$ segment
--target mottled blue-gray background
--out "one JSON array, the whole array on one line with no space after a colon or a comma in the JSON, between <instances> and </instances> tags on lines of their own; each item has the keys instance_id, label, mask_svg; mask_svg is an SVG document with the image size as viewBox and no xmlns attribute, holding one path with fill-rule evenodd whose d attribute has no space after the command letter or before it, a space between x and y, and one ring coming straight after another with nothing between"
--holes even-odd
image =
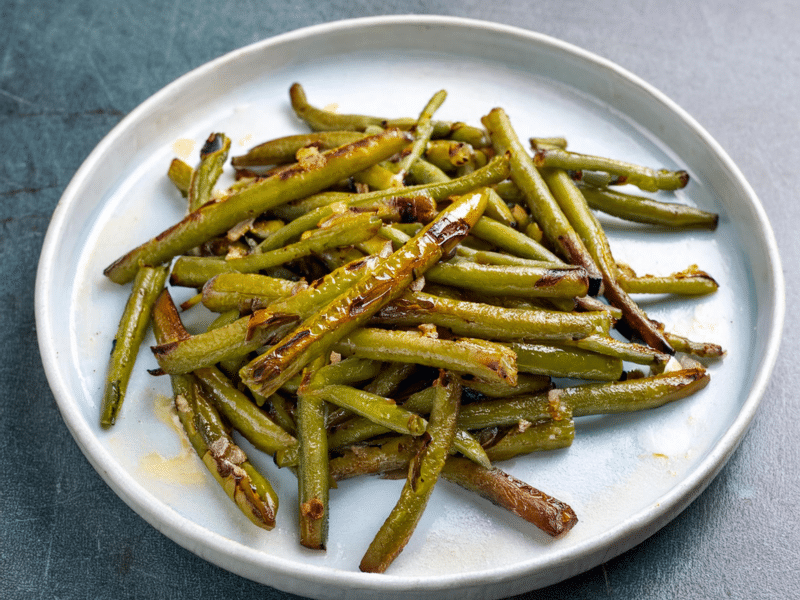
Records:
<instances>
[{"instance_id":1,"label":"mottled blue-gray background","mask_svg":"<svg viewBox=\"0 0 800 600\"><path fill-rule=\"evenodd\" d=\"M691 113L732 156L760 197L773 224L784 263L790 312L797 288L798 236L797 166L800 162L800 19L795 1L643 0L458 2L214 0L0 0L0 391L0 597L10 599L47 598L248 598L283 600L295 597L251 582L206 563L157 532L120 501L88 464L64 425L44 375L35 338L33 287L40 247L56 203L73 174L99 140L134 107L181 74L237 47L303 26L350 17L402 13L449 14L511 24L552 35L611 59L654 85ZM791 311L782 353L758 415L738 451L703 495L675 520L638 547L586 573L521 598L800 598L800 510L800 448L796 391L800 353L794 349Z\"/></svg>"}]
</instances>

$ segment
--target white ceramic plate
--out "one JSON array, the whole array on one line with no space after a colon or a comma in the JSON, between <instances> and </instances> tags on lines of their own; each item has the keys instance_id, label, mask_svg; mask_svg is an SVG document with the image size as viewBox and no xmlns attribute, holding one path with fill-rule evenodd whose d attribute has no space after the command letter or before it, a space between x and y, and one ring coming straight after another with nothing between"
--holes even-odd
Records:
<instances>
[{"instance_id":1,"label":"white ceramic plate","mask_svg":"<svg viewBox=\"0 0 800 600\"><path fill-rule=\"evenodd\" d=\"M705 488L734 450L754 415L776 357L784 310L783 284L775 242L758 199L725 153L686 113L650 86L606 60L546 36L490 23L442 17L382 17L326 24L282 35L233 52L180 78L135 109L93 151L68 186L54 214L42 252L36 291L37 328L44 367L65 421L92 465L128 505L169 537L204 558L241 575L290 592L318 598L427 597L435 591L439 598L492 598L521 593L580 573L636 545L674 517ZM108 283L101 271L112 260L182 217L184 205L164 174L176 154L194 162L204 139L213 131L225 131L233 140L233 154L268 138L305 130L290 111L287 91L293 81L303 82L312 104L337 105L340 111L399 116L415 116L435 90L446 88L450 95L437 117L474 123L494 106L503 105L520 135L564 135L573 149L649 165L687 168L693 180L676 200L721 213L717 232L652 232L607 221L617 259L644 273L669 273L697 262L720 282L721 290L711 298L647 302L649 313L675 331L726 346L729 356L711 367L712 385L687 400L642 415L581 419L571 449L513 460L503 468L572 505L581 521L565 538L553 541L503 511L446 484L439 486L407 549L384 575L360 574L357 563L396 498L402 482L373 479L346 482L332 493L329 550L323 554L304 550L297 545L295 477L256 453L254 460L274 482L282 501L278 528L268 533L253 527L222 494L181 439L168 409L169 382L145 373L156 364L145 348L140 357L121 417L113 431L100 430L99 405L109 346L129 288Z\"/></svg>"}]
</instances>

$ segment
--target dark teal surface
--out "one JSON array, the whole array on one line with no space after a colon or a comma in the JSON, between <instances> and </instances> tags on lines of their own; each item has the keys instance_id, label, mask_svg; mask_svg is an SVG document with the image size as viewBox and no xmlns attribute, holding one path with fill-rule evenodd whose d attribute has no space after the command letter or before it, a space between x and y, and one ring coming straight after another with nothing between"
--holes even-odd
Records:
<instances>
[{"instance_id":1,"label":"dark teal surface","mask_svg":"<svg viewBox=\"0 0 800 600\"><path fill-rule=\"evenodd\" d=\"M689 112L720 142L755 188L773 222L786 273L789 310L793 312L800 252L796 232L799 209L796 169L800 161L800 22L794 2L735 3L724 1L550 1L461 2L291 1L128 0L0 1L0 434L0 597L7 599L52 598L286 599L295 597L246 580L209 564L164 537L120 501L89 465L64 425L44 375L36 341L33 288L40 249L52 212L71 177L101 138L134 107L180 75L235 48L306 25L365 15L419 13L475 17L523 27L558 37L613 60L659 88ZM676 519L636 548L580 576L522 597L652 599L683 598L800 598L800 451L797 396L798 358L790 315L783 351L761 408L742 445L704 494Z\"/></svg>"}]
</instances>

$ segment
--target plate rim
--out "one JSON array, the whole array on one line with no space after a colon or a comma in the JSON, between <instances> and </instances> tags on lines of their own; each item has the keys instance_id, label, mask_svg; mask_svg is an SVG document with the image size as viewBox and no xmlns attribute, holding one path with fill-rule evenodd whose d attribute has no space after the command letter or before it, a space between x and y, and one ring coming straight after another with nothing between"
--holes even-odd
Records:
<instances>
[{"instance_id":1,"label":"plate rim","mask_svg":"<svg viewBox=\"0 0 800 600\"><path fill-rule=\"evenodd\" d=\"M308 585L351 586L359 591L428 592L454 586L482 588L504 584L503 593L514 590L520 579L537 576L566 562L579 566L545 585L578 574L641 543L683 511L719 473L744 437L761 402L777 359L785 317L785 283L775 237L763 206L743 174L721 146L692 116L652 85L617 64L579 46L539 32L485 20L441 15L387 15L339 20L296 29L237 48L187 72L148 97L115 125L90 152L66 187L54 211L42 246L36 277L34 302L39 348L46 376L63 418L80 449L104 481L136 513L175 542L208 561L243 576L280 589L303 594L310 592ZM704 142L747 196L759 226L771 272L773 299L767 346L749 393L733 423L688 476L661 498L660 506L641 510L619 525L566 550L555 550L537 565L521 563L473 575L469 573L417 577L367 574L320 565L311 567L263 553L204 528L174 511L139 485L130 475L110 472L114 462L81 415L70 407L77 402L70 394L47 342L52 333L47 290L54 266L59 238L82 185L92 175L95 165L123 132L180 88L241 57L298 40L383 26L411 24L476 29L545 45L612 72L643 90L671 111ZM251 571L265 566L284 576L298 578L293 587L258 578ZM243 561L238 569L232 568L227 558ZM523 586L520 591L534 588Z\"/></svg>"}]
</instances>

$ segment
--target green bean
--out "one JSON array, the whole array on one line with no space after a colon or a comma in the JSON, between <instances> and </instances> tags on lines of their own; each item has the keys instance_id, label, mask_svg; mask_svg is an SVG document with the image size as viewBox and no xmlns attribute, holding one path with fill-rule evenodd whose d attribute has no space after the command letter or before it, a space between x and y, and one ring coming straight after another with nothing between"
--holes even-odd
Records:
<instances>
[{"instance_id":1,"label":"green bean","mask_svg":"<svg viewBox=\"0 0 800 600\"><path fill-rule=\"evenodd\" d=\"M623 364L620 358L609 356L586 350L575 348L567 349L549 345L526 343L512 343L508 346L516 353L518 371L563 378L592 379L610 381L617 380L622 376Z\"/></svg>"},{"instance_id":2,"label":"green bean","mask_svg":"<svg viewBox=\"0 0 800 600\"><path fill-rule=\"evenodd\" d=\"M552 311L506 308L483 303L452 300L420 292L408 292L386 306L373 317L370 324L383 325L413 326L429 323L450 329L455 335L498 340L511 340L528 338L543 339L569 339L585 337L593 333L609 331L610 319L606 313L565 313Z\"/></svg>"},{"instance_id":3,"label":"green bean","mask_svg":"<svg viewBox=\"0 0 800 600\"><path fill-rule=\"evenodd\" d=\"M479 292L490 290L497 294L529 298L544 297L570 298L587 295L590 285L586 272L583 268L570 265L560 266L556 265L523 267L512 265L490 265L461 261L451 261L433 266L426 274L426 280L438 284L451 286Z\"/></svg>"},{"instance_id":4,"label":"green bean","mask_svg":"<svg viewBox=\"0 0 800 600\"><path fill-rule=\"evenodd\" d=\"M223 233L241 221L258 215L271 208L325 189L340 179L392 155L408 143L408 135L392 129L381 135L369 137L324 153L318 165L291 165L280 170L272 176L230 194L220 201L208 203L187 215L184 219L149 241L129 252L105 269L104 274L116 283L125 283L133 278L140 263L157 265L168 261L175 256L184 253L216 235Z\"/></svg>"},{"instance_id":5,"label":"green bean","mask_svg":"<svg viewBox=\"0 0 800 600\"><path fill-rule=\"evenodd\" d=\"M284 164L294 162L298 151L311 146L324 150L330 149L355 142L365 137L364 133L348 131L326 131L291 135L267 141L252 148L244 155L232 157L231 163L235 168L267 166Z\"/></svg>"},{"instance_id":6,"label":"green bean","mask_svg":"<svg viewBox=\"0 0 800 600\"><path fill-rule=\"evenodd\" d=\"M497 505L508 510L533 524L552 537L559 537L571 530L578 521L576 514L569 505L546 494L497 468L489 469L458 457L451 456L447 460L441 473L443 478L479 495Z\"/></svg>"},{"instance_id":7,"label":"green bean","mask_svg":"<svg viewBox=\"0 0 800 600\"><path fill-rule=\"evenodd\" d=\"M400 173L396 173L381 164L377 164L352 175L352 181L365 185L372 190L383 190L394 189L403 187L403 179Z\"/></svg>"},{"instance_id":8,"label":"green bean","mask_svg":"<svg viewBox=\"0 0 800 600\"><path fill-rule=\"evenodd\" d=\"M416 365L408 363L390 362L383 365L383 367L373 380L364 387L365 390L379 395L388 397L392 396L402 383L405 380L415 371Z\"/></svg>"},{"instance_id":9,"label":"green bean","mask_svg":"<svg viewBox=\"0 0 800 600\"><path fill-rule=\"evenodd\" d=\"M335 384L344 384L348 385L373 379L381 373L382 365L380 362L361 358L352 357L321 367L315 371L309 385L315 388Z\"/></svg>"},{"instance_id":10,"label":"green bean","mask_svg":"<svg viewBox=\"0 0 800 600\"><path fill-rule=\"evenodd\" d=\"M473 235L494 245L516 256L533 260L544 261L558 264L562 262L559 258L530 237L502 223L484 215L476 224L472 231Z\"/></svg>"},{"instance_id":11,"label":"green bean","mask_svg":"<svg viewBox=\"0 0 800 600\"><path fill-rule=\"evenodd\" d=\"M553 264L540 261L535 261L507 254L502 253L471 248L461 243L456 250L456 256L468 259L473 262L481 264L518 266L527 267L556 266L563 266L560 260ZM380 231L380 235L392 241L395 248L402 246L411 236L403 230L401 224L385 224Z\"/></svg>"},{"instance_id":12,"label":"green bean","mask_svg":"<svg viewBox=\"0 0 800 600\"><path fill-rule=\"evenodd\" d=\"M509 459L534 452L547 451L562 449L570 446L574 440L575 430L573 418L557 421L549 420L531 424L525 424L521 427L513 427L495 444L486 448L486 453L493 463Z\"/></svg>"},{"instance_id":13,"label":"green bean","mask_svg":"<svg viewBox=\"0 0 800 600\"><path fill-rule=\"evenodd\" d=\"M299 444L299 460L297 473L298 487L300 543L304 546L313 549L325 550L328 532L329 510L329 462L326 425L326 404L323 400L306 394L306 384L318 374L319 360L304 369L302 378L304 382L298 390L296 416ZM309 389L314 388L308 383Z\"/></svg>"},{"instance_id":14,"label":"green bean","mask_svg":"<svg viewBox=\"0 0 800 600\"><path fill-rule=\"evenodd\" d=\"M290 89L290 99L293 108L298 117L304 121L315 131L335 131L340 130L361 131L372 126L383 128L395 127L399 129L410 129L417 124L417 119L412 118L387 119L379 117L335 113L314 107L308 103L305 92L299 83L294 83ZM438 138L443 137L450 137L464 141L468 141L477 147L486 145L486 136L482 130L458 122L454 123L443 121L433 121L433 136Z\"/></svg>"},{"instance_id":15,"label":"green bean","mask_svg":"<svg viewBox=\"0 0 800 600\"><path fill-rule=\"evenodd\" d=\"M279 339L298 321L307 317L351 287L374 268L377 263L377 257L368 257L344 265L290 297L274 302L266 309L259 309L250 317L245 317L224 327L192 336L187 335L182 338L152 348L161 369L168 373L184 373L225 360L243 357L275 339Z\"/></svg>"},{"instance_id":16,"label":"green bean","mask_svg":"<svg viewBox=\"0 0 800 600\"><path fill-rule=\"evenodd\" d=\"M268 343L274 338L284 333L299 320L297 315L285 314L273 315L273 319L254 330L249 327L249 317L244 317L230 324L182 339L152 347L152 351L163 371L172 374L186 373L224 361L243 357Z\"/></svg>"},{"instance_id":17,"label":"green bean","mask_svg":"<svg viewBox=\"0 0 800 600\"><path fill-rule=\"evenodd\" d=\"M328 385L320 388L311 388L304 393L308 396L327 401L340 407L345 408L391 430L402 434L417 435L424 433L426 426L426 422L424 418L395 404L393 400L345 385Z\"/></svg>"},{"instance_id":18,"label":"green bean","mask_svg":"<svg viewBox=\"0 0 800 600\"><path fill-rule=\"evenodd\" d=\"M100 422L103 427L110 427L114 425L124 401L128 384L138 353L138 349L146 334L153 306L166 281L168 270L164 267L154 267L142 266L137 271L130 295L127 301L112 346L104 390Z\"/></svg>"},{"instance_id":19,"label":"green bean","mask_svg":"<svg viewBox=\"0 0 800 600\"><path fill-rule=\"evenodd\" d=\"M167 174L169 178L185 198L188 194L193 170L191 166L185 162L177 158L176 158L171 161Z\"/></svg>"},{"instance_id":20,"label":"green bean","mask_svg":"<svg viewBox=\"0 0 800 600\"><path fill-rule=\"evenodd\" d=\"M329 465L331 478L335 481L340 481L362 475L385 474L402 469L407 469L410 461L418 452L422 444L422 438L404 435L389 438L378 446L356 446L342 452L340 456L331 459Z\"/></svg>"},{"instance_id":21,"label":"green bean","mask_svg":"<svg viewBox=\"0 0 800 600\"><path fill-rule=\"evenodd\" d=\"M183 401L181 396L176 397L176 407L186 430L189 418L193 417L195 429L207 449L201 456L201 460L237 506L253 523L262 528L270 530L274 528L276 515L278 508L278 497L271 485L255 468L249 461L246 455L227 433L220 417L211 404L205 400L198 390L194 397L194 405L190 409L188 403Z\"/></svg>"},{"instance_id":22,"label":"green bean","mask_svg":"<svg viewBox=\"0 0 800 600\"><path fill-rule=\"evenodd\" d=\"M419 332L409 331L396 331L373 328L363 328L352 332L339 340L334 347L336 351L344 354L384 361L406 362L471 374L483 380L502 381L514 385L517 371L513 352L503 345L485 340L464 338L453 340L437 339Z\"/></svg>"},{"instance_id":23,"label":"green bean","mask_svg":"<svg viewBox=\"0 0 800 600\"><path fill-rule=\"evenodd\" d=\"M698 227L714 230L717 226L719 218L718 214L705 211L689 206L665 202L608 189L582 185L581 190L591 208L619 218L634 222L674 228L683 228Z\"/></svg>"},{"instance_id":24,"label":"green bean","mask_svg":"<svg viewBox=\"0 0 800 600\"><path fill-rule=\"evenodd\" d=\"M255 272L271 268L332 247L349 246L373 236L381 227L381 220L372 213L349 214L331 218L328 223L317 229L310 232L301 240L272 251L250 254L244 257L227 260L214 257L180 256L173 265L169 283L176 286L199 287L216 275L226 272Z\"/></svg>"},{"instance_id":25,"label":"green bean","mask_svg":"<svg viewBox=\"0 0 800 600\"><path fill-rule=\"evenodd\" d=\"M618 272L617 280L620 286L628 293L693 295L705 295L715 292L718 288L717 282L707 273L699 269L698 265L692 265L683 271L674 273L668 276L656 276L650 275L638 276L626 265L617 264Z\"/></svg>"},{"instance_id":26,"label":"green bean","mask_svg":"<svg viewBox=\"0 0 800 600\"><path fill-rule=\"evenodd\" d=\"M552 266L563 266L560 260L556 263L544 263L538 260L532 260L498 252L482 250L477 250L464 245L460 245L457 250L457 256L479 264L527 267L540 267L545 265ZM382 228L380 233L383 235L385 228Z\"/></svg>"},{"instance_id":27,"label":"green bean","mask_svg":"<svg viewBox=\"0 0 800 600\"><path fill-rule=\"evenodd\" d=\"M276 300L292 296L309 287L305 281L291 281L259 274L236 273L222 273L213 277L207 281L203 287L201 296L203 305L211 311L221 313L235 308L243 315L265 307Z\"/></svg>"},{"instance_id":28,"label":"green bean","mask_svg":"<svg viewBox=\"0 0 800 600\"><path fill-rule=\"evenodd\" d=\"M516 386L511 386L503 382L486 382L474 379L463 377L462 382L463 386L471 389L488 398L506 398L520 395L531 394L551 389L553 385L549 376L541 375L535 375L527 373L518 373L518 380Z\"/></svg>"},{"instance_id":29,"label":"green bean","mask_svg":"<svg viewBox=\"0 0 800 600\"><path fill-rule=\"evenodd\" d=\"M306 320L277 344L245 366L240 372L241 380L253 390L266 395L277 389L287 380L300 371L308 361L329 351L336 342L364 323L386 304L399 296L412 281L423 274L444 255L450 253L480 216L486 204L485 194L479 192L463 196L445 209L402 248L385 258L380 258L370 278L362 280L328 304L322 311Z\"/></svg>"},{"instance_id":30,"label":"green bean","mask_svg":"<svg viewBox=\"0 0 800 600\"><path fill-rule=\"evenodd\" d=\"M580 191L566 172L560 169L546 169L542 174L553 195L581 238L602 274L604 287L604 295L611 304L623 311L624 318L646 343L659 352L671 355L674 351L657 326L617 283L616 276L616 263L613 258L605 235L597 220L591 212Z\"/></svg>"},{"instance_id":31,"label":"green bean","mask_svg":"<svg viewBox=\"0 0 800 600\"><path fill-rule=\"evenodd\" d=\"M392 511L374 538L364 555L360 564L361 572L384 572L403 549L410 538L425 508L447 458L456 429L456 423L461 393L461 388L457 378L443 373L436 385L437 392L431 414L428 430L430 441L426 441L418 454L413 458L409 468L408 476L400 497Z\"/></svg>"},{"instance_id":32,"label":"green bean","mask_svg":"<svg viewBox=\"0 0 800 600\"><path fill-rule=\"evenodd\" d=\"M501 108L495 108L481 120L489 132L495 152L501 156L508 153L511 166L511 179L521 191L532 215L544 232L553 247L557 248L567 263L583 266L593 283L590 295L595 295L599 289L601 275L588 251L557 203L516 135L506 114Z\"/></svg>"},{"instance_id":33,"label":"green bean","mask_svg":"<svg viewBox=\"0 0 800 600\"><path fill-rule=\"evenodd\" d=\"M196 379L190 375L172 375L171 380L174 394L176 411L191 444L206 467L241 511L257 526L267 529L273 529L278 508L278 497L271 485L249 462L245 454L233 441L228 434L226 426L214 408L202 395ZM153 330L158 343L166 343L188 335L182 325L169 291L165 289L158 297L153 310Z\"/></svg>"},{"instance_id":34,"label":"green bean","mask_svg":"<svg viewBox=\"0 0 800 600\"><path fill-rule=\"evenodd\" d=\"M606 355L620 358L621 360L643 365L663 365L668 362L670 355L659 352L647 346L633 343L620 341L608 335L591 335L580 339L559 341L552 343L566 347L579 348Z\"/></svg>"},{"instance_id":35,"label":"green bean","mask_svg":"<svg viewBox=\"0 0 800 600\"><path fill-rule=\"evenodd\" d=\"M409 167L409 173L413 179L418 185L448 182L452 179L443 171L426 160L420 158Z\"/></svg>"},{"instance_id":36,"label":"green bean","mask_svg":"<svg viewBox=\"0 0 800 600\"><path fill-rule=\"evenodd\" d=\"M398 164L398 176L402 180L410 167L423 153L430 140L434 127L432 121L433 114L435 113L447 97L446 90L440 90L431 98L420 114L417 122L414 128L414 140L408 152L402 155Z\"/></svg>"},{"instance_id":37,"label":"green bean","mask_svg":"<svg viewBox=\"0 0 800 600\"><path fill-rule=\"evenodd\" d=\"M457 167L464 165L469 161L473 151L471 146L463 142L448 140L435 140L428 144L425 150L425 159L439 169L446 173L455 171Z\"/></svg>"},{"instance_id":38,"label":"green bean","mask_svg":"<svg viewBox=\"0 0 800 600\"><path fill-rule=\"evenodd\" d=\"M695 342L685 337L669 332L665 332L665 336L676 351L681 352L702 358L722 358L725 354L725 350L718 344L703 342Z\"/></svg>"},{"instance_id":39,"label":"green bean","mask_svg":"<svg viewBox=\"0 0 800 600\"><path fill-rule=\"evenodd\" d=\"M642 166L602 157L581 154L558 148L539 149L535 154L533 160L534 165L538 167L553 167L559 169L581 171L579 170L603 171L620 177L619 183L632 184L646 191L669 190L681 189L686 186L690 178L686 171L661 169L657 170Z\"/></svg>"},{"instance_id":40,"label":"green bean","mask_svg":"<svg viewBox=\"0 0 800 600\"><path fill-rule=\"evenodd\" d=\"M684 398L704 388L711 379L704 368L689 368L665 373L643 378L615 382L587 384L551 390L550 398L570 406L575 417L590 415L621 413L655 408L676 400Z\"/></svg>"},{"instance_id":41,"label":"green bean","mask_svg":"<svg viewBox=\"0 0 800 600\"><path fill-rule=\"evenodd\" d=\"M418 222L429 222L436 214L436 205L433 199L423 194L399 194L382 197L375 197L365 194L366 198L361 195L355 195L340 203L334 203L317 208L294 219L273 235L257 246L257 252L263 252L277 249L311 229L318 226L319 222L345 209L354 212L376 211L380 218L387 221Z\"/></svg>"},{"instance_id":42,"label":"green bean","mask_svg":"<svg viewBox=\"0 0 800 600\"><path fill-rule=\"evenodd\" d=\"M489 193L489 201L484 215L509 228L513 228L517 226L517 221L511 210L505 202L497 193L493 188ZM547 251L549 254L553 255Z\"/></svg>"},{"instance_id":43,"label":"green bean","mask_svg":"<svg viewBox=\"0 0 800 600\"><path fill-rule=\"evenodd\" d=\"M488 427L515 425L521 422L533 423L550 419L557 421L572 418L572 409L556 396L549 396L547 390L538 394L521 396L505 399L496 399L469 403L462 406L458 420L458 426L463 429L470 430L482 429Z\"/></svg>"},{"instance_id":44,"label":"green bean","mask_svg":"<svg viewBox=\"0 0 800 600\"><path fill-rule=\"evenodd\" d=\"M216 406L237 431L258 449L273 456L277 450L296 445L298 441L269 418L267 414L258 407L244 394L236 388L220 370L215 367L203 367L193 372L211 398Z\"/></svg>"},{"instance_id":45,"label":"green bean","mask_svg":"<svg viewBox=\"0 0 800 600\"><path fill-rule=\"evenodd\" d=\"M204 464L224 490L242 512L256 525L267 530L274 528L278 502L278 498L269 482L249 463L245 454L224 431L218 416L208 418L214 409L205 403L202 413L191 407L199 404L193 395L191 405L184 394L175 394L175 404L178 415L193 446Z\"/></svg>"},{"instance_id":46,"label":"green bean","mask_svg":"<svg viewBox=\"0 0 800 600\"><path fill-rule=\"evenodd\" d=\"M329 448L339 450L391 432L391 429L367 417L362 416L353 418L334 428L330 434L328 440ZM464 429L459 428L453 441L451 452L459 452L471 460L488 467L491 463L479 442ZM435 387L429 387L409 397L407 401L402 404L402 408L417 414L430 414L435 394ZM283 455L281 466L290 466L291 451Z\"/></svg>"},{"instance_id":47,"label":"green bean","mask_svg":"<svg viewBox=\"0 0 800 600\"><path fill-rule=\"evenodd\" d=\"M507 177L509 173L508 161L503 157L496 157L483 168L477 170L472 174L445 182L412 186L398 189L382 190L359 194L324 193L310 196L302 200L287 203L273 208L272 213L281 218L291 220L319 207L328 205L334 202L368 202L395 197L412 197L420 195L426 195L436 202L444 200L452 196L460 196L501 181Z\"/></svg>"},{"instance_id":48,"label":"green bean","mask_svg":"<svg viewBox=\"0 0 800 600\"><path fill-rule=\"evenodd\" d=\"M188 207L190 213L212 199L213 189L222 172L224 164L227 158L231 143L230 139L222 133L212 133L205 143L200 152L201 161L198 167L193 170L188 191Z\"/></svg>"},{"instance_id":49,"label":"green bean","mask_svg":"<svg viewBox=\"0 0 800 600\"><path fill-rule=\"evenodd\" d=\"M555 147L556 148L566 149L568 144L567 140L562 137L533 137L529 139L530 147L535 151L542 149L551 148Z\"/></svg>"}]
</instances>

